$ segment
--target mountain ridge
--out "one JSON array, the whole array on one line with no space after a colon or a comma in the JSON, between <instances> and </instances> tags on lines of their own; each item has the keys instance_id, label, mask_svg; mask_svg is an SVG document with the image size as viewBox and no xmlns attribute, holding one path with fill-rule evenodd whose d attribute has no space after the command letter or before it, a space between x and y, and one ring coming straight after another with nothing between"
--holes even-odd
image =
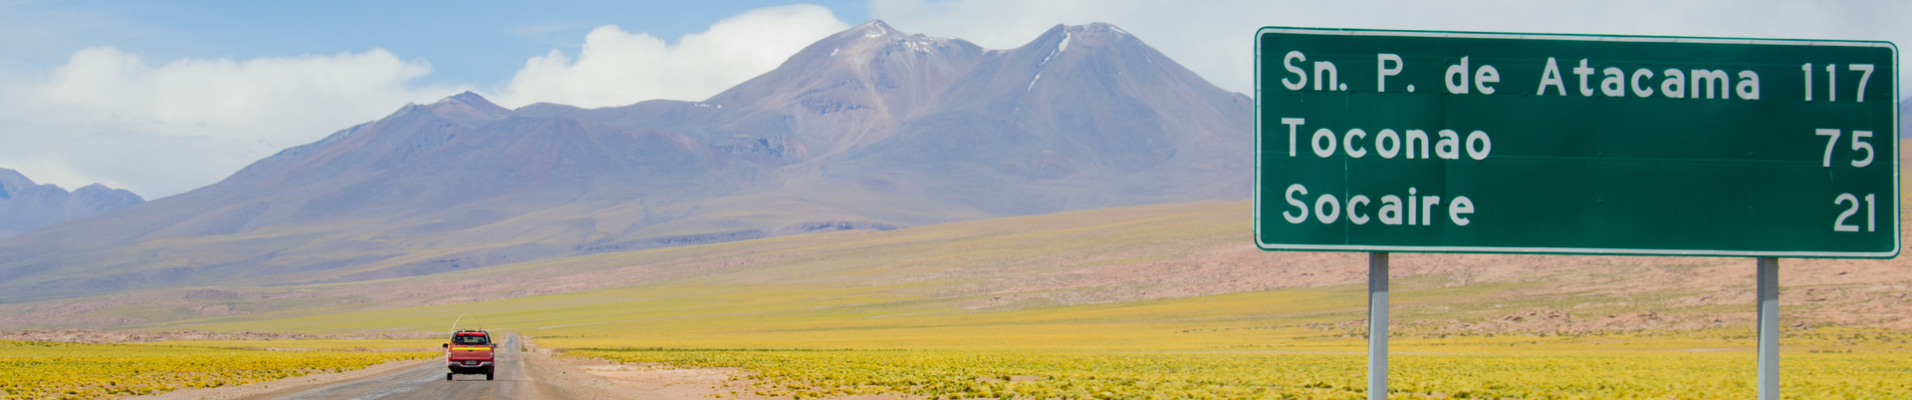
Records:
<instances>
[{"instance_id":1,"label":"mountain ridge","mask_svg":"<svg viewBox=\"0 0 1912 400\"><path fill-rule=\"evenodd\" d=\"M145 202L143 198L130 191L111 188L99 183L95 183L70 191L53 184L39 184L15 170L0 167L0 238L15 236L48 225L119 209Z\"/></svg>"},{"instance_id":2,"label":"mountain ridge","mask_svg":"<svg viewBox=\"0 0 1912 400\"><path fill-rule=\"evenodd\" d=\"M625 106L587 109L542 102L508 111L469 91L428 104L409 104L387 116L269 156L210 186L135 207L110 218L71 223L0 242L0 302L199 285L278 285L362 280L428 274L562 256L719 242L842 229L888 229L944 222L1124 205L1249 198L1252 103L1245 96L1220 90L1113 25L1056 26L1026 46L987 51L964 40L904 33L873 20L818 41L770 72L699 102L652 100Z\"/></svg>"}]
</instances>

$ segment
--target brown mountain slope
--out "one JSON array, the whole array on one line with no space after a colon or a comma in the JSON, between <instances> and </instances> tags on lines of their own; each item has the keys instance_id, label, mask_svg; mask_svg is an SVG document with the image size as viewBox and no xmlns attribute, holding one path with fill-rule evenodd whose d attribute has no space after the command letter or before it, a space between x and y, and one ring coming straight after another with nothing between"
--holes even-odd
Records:
<instances>
[{"instance_id":1,"label":"brown mountain slope","mask_svg":"<svg viewBox=\"0 0 1912 400\"><path fill-rule=\"evenodd\" d=\"M354 283L273 287L177 289L0 305L0 330L59 328L184 328L211 324L234 329L397 329L427 322L436 328L447 309L537 317L539 326L601 321L615 322L736 320L736 315L628 316L616 305L644 299L643 314L681 307L699 309L745 301L774 301L778 309L839 311L847 315L931 313L955 316L1093 304L1115 304L1257 292L1332 292L1350 308L1292 318L1255 317L1277 326L1346 322L1360 317L1360 288L1366 277L1364 253L1263 252L1248 237L1251 204L1240 201L1137 206L951 223L880 232L845 232L563 258L433 275ZM1583 332L1751 326L1754 262L1743 258L1398 254L1393 261L1396 320L1409 333ZM1906 260L1788 260L1782 260L1782 305L1788 324L1912 329L1912 270ZM352 316L416 316L389 326L357 322ZM457 305L411 311L357 313L434 305ZM1240 310L1244 318L1282 310ZM763 318L792 318L793 311Z\"/></svg>"}]
</instances>

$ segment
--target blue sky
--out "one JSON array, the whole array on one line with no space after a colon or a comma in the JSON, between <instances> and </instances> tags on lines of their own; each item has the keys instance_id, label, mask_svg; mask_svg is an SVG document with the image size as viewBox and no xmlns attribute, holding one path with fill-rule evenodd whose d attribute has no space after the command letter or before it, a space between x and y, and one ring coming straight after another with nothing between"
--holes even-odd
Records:
<instances>
[{"instance_id":1,"label":"blue sky","mask_svg":"<svg viewBox=\"0 0 1912 400\"><path fill-rule=\"evenodd\" d=\"M526 58L543 54L554 48L574 50L582 45L585 32L602 25L617 25L669 39L707 30L713 22L753 9L794 3L790 1L744 0L708 1L580 1L572 2L394 1L349 0L308 2L288 1L0 1L1 63L18 72L61 64L81 48L112 45L157 60L189 58L249 58L386 49L402 57L429 60L434 70L418 84L450 84L501 81L522 67ZM859 0L805 1L827 7L841 20L855 24L868 19L867 3Z\"/></svg>"},{"instance_id":2,"label":"blue sky","mask_svg":"<svg viewBox=\"0 0 1912 400\"><path fill-rule=\"evenodd\" d=\"M651 99L700 100L770 69L809 43L870 19L880 19L905 32L961 38L990 49L1016 48L1055 24L1114 23L1226 91L1252 92L1252 33L1261 26L1869 40L1912 44L1912 1L1764 0L1206 0L1031 0L629 1L116 1L0 0L0 168L16 169L39 182L74 188L97 182L157 199L214 183L258 159L393 112L408 103L426 103L470 89L510 108L541 101L592 107L618 106Z\"/></svg>"}]
</instances>

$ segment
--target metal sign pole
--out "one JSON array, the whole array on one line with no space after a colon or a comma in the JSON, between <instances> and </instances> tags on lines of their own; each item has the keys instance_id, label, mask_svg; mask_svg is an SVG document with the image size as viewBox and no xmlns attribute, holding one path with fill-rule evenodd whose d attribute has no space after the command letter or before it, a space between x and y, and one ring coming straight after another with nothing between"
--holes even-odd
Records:
<instances>
[{"instance_id":1,"label":"metal sign pole","mask_svg":"<svg viewBox=\"0 0 1912 400\"><path fill-rule=\"evenodd\" d=\"M1779 400L1779 365L1778 258L1762 257L1757 259L1758 329L1758 399L1763 400Z\"/></svg>"},{"instance_id":2,"label":"metal sign pole","mask_svg":"<svg viewBox=\"0 0 1912 400\"><path fill-rule=\"evenodd\" d=\"M1387 400L1388 318L1388 267L1389 253L1381 252L1370 253L1369 268L1369 324L1368 400Z\"/></svg>"}]
</instances>

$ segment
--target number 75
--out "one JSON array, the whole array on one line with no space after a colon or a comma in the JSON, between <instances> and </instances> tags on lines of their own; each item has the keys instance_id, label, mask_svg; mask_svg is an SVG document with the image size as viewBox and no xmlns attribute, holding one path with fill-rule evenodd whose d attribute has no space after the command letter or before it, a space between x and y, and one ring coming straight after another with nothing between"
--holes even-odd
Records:
<instances>
[{"instance_id":1,"label":"number 75","mask_svg":"<svg viewBox=\"0 0 1912 400\"><path fill-rule=\"evenodd\" d=\"M1872 145L1862 140L1874 136L1872 131L1853 130L1849 147L1854 151L1863 151L1865 154L1863 158L1856 158L1849 163L1854 167L1865 167L1871 164L1875 156L1875 151ZM1822 166L1830 168L1833 152L1842 134L1842 130L1821 128L1815 130L1815 135L1828 137L1822 160Z\"/></svg>"}]
</instances>

